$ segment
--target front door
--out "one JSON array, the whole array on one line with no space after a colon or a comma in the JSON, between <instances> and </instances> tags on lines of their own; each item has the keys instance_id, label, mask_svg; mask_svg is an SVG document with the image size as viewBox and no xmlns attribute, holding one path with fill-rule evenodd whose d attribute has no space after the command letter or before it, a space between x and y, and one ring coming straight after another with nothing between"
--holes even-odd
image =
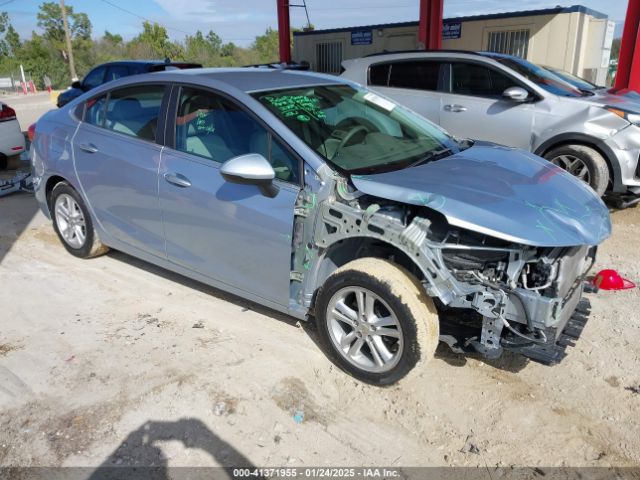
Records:
<instances>
[{"instance_id":1,"label":"front door","mask_svg":"<svg viewBox=\"0 0 640 480\"><path fill-rule=\"evenodd\" d=\"M294 215L294 205L300 189L300 174L299 161L281 144L276 141L260 122L233 102L212 92L183 86L178 97L174 148L164 148L160 170L160 203L164 224L167 254L170 261L230 286L279 305L289 306L289 282L291 267L291 239ZM258 186L229 183L220 175L220 166L228 159L247 153L260 153L274 165L278 178L274 181L279 190L275 198L266 197Z\"/></svg>"},{"instance_id":2,"label":"front door","mask_svg":"<svg viewBox=\"0 0 640 480\"><path fill-rule=\"evenodd\" d=\"M164 242L160 212L158 208L158 169L162 147L155 142L156 126L165 89L164 85L144 85L121 88L96 99L88 100L84 117L74 138L74 155L75 165L82 189L97 220L105 231L116 239L151 254L164 258Z\"/></svg>"},{"instance_id":3,"label":"front door","mask_svg":"<svg viewBox=\"0 0 640 480\"><path fill-rule=\"evenodd\" d=\"M391 98L400 104L408 107L436 124L440 124L441 96L439 90L443 82L442 69L448 65L436 60L399 60L394 62L371 65L369 72L369 87Z\"/></svg>"},{"instance_id":4,"label":"front door","mask_svg":"<svg viewBox=\"0 0 640 480\"><path fill-rule=\"evenodd\" d=\"M502 94L508 87L521 86L502 73L478 63L456 62L451 65L451 81L450 93L443 93L440 115L440 125L456 137L490 141L500 144L529 150L531 146L535 103L518 103L503 98Z\"/></svg>"}]
</instances>

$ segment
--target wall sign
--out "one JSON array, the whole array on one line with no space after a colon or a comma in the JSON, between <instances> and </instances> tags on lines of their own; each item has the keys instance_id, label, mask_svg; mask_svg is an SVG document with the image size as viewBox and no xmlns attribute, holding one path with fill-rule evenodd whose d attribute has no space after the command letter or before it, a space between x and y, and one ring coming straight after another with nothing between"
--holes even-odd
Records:
<instances>
[{"instance_id":1,"label":"wall sign","mask_svg":"<svg viewBox=\"0 0 640 480\"><path fill-rule=\"evenodd\" d=\"M372 30L357 30L355 31L351 31L351 45L371 45L373 36L372 34Z\"/></svg>"},{"instance_id":2,"label":"wall sign","mask_svg":"<svg viewBox=\"0 0 640 480\"><path fill-rule=\"evenodd\" d=\"M442 40L457 39L461 38L461 34L462 22L457 22L453 23L443 23Z\"/></svg>"}]
</instances>

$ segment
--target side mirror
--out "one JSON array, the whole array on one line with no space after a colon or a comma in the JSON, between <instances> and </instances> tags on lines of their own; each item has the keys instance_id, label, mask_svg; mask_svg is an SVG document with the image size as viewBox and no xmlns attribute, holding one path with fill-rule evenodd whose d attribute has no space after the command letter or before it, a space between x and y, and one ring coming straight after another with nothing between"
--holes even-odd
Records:
<instances>
[{"instance_id":1,"label":"side mirror","mask_svg":"<svg viewBox=\"0 0 640 480\"><path fill-rule=\"evenodd\" d=\"M71 84L71 88L83 90L83 86L81 82L76 80Z\"/></svg>"},{"instance_id":2,"label":"side mirror","mask_svg":"<svg viewBox=\"0 0 640 480\"><path fill-rule=\"evenodd\" d=\"M527 101L529 97L529 93L524 88L518 87L511 87L506 89L503 93L503 98L509 100L520 103Z\"/></svg>"},{"instance_id":3,"label":"side mirror","mask_svg":"<svg viewBox=\"0 0 640 480\"><path fill-rule=\"evenodd\" d=\"M265 196L274 197L277 193L278 189L272 183L275 177L275 171L269 162L260 154L251 153L231 158L223 163L220 169L221 174L225 180L231 183L250 185L258 185Z\"/></svg>"}]
</instances>

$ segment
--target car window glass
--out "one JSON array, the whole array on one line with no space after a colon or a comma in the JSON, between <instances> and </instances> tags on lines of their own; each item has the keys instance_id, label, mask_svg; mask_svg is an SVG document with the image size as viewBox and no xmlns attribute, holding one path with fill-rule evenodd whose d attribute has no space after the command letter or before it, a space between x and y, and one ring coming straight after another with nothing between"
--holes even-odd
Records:
<instances>
[{"instance_id":1,"label":"car window glass","mask_svg":"<svg viewBox=\"0 0 640 480\"><path fill-rule=\"evenodd\" d=\"M83 81L83 86L88 89L93 88L103 83L105 68L103 67L98 67L88 73L85 77Z\"/></svg>"},{"instance_id":2,"label":"car window glass","mask_svg":"<svg viewBox=\"0 0 640 480\"><path fill-rule=\"evenodd\" d=\"M452 93L485 97L500 97L507 88L518 85L508 77L482 65L470 63L454 63L452 70Z\"/></svg>"},{"instance_id":3,"label":"car window glass","mask_svg":"<svg viewBox=\"0 0 640 480\"><path fill-rule=\"evenodd\" d=\"M440 63L431 61L407 61L392 63L389 79L389 87L407 88L425 90L437 90L440 68Z\"/></svg>"},{"instance_id":4,"label":"car window glass","mask_svg":"<svg viewBox=\"0 0 640 480\"><path fill-rule=\"evenodd\" d=\"M519 86L516 82L507 76L495 70L491 69L490 72L493 92L494 91L499 93L496 94L502 96L503 92L507 89L512 87Z\"/></svg>"},{"instance_id":5,"label":"car window glass","mask_svg":"<svg viewBox=\"0 0 640 480\"><path fill-rule=\"evenodd\" d=\"M388 76L389 72L390 64L380 64L376 65L372 65L369 69L369 85L388 86Z\"/></svg>"},{"instance_id":6,"label":"car window glass","mask_svg":"<svg viewBox=\"0 0 640 480\"><path fill-rule=\"evenodd\" d=\"M115 80L119 78L124 77L129 75L129 68L124 65L113 65L108 68L106 77L105 82Z\"/></svg>"},{"instance_id":7,"label":"car window glass","mask_svg":"<svg viewBox=\"0 0 640 480\"><path fill-rule=\"evenodd\" d=\"M326 86L302 87L257 92L252 95L281 120L290 131L325 159L342 171L358 174L365 174L396 170L421 162L428 162L459 151L465 147L458 143L444 131L424 118L373 92L350 85L330 85Z\"/></svg>"},{"instance_id":8,"label":"car window glass","mask_svg":"<svg viewBox=\"0 0 640 480\"><path fill-rule=\"evenodd\" d=\"M98 126L102 127L104 123L105 114L106 96L91 99L86 102L86 108L84 116L84 121L89 124Z\"/></svg>"},{"instance_id":9,"label":"car window glass","mask_svg":"<svg viewBox=\"0 0 640 480\"><path fill-rule=\"evenodd\" d=\"M265 157L273 166L279 179L296 183L299 181L299 167L298 160L279 144L271 139L270 133L250 115L233 102L207 91L185 87L181 89L176 121L176 149L220 163L236 156L251 153L258 153Z\"/></svg>"},{"instance_id":10,"label":"car window glass","mask_svg":"<svg viewBox=\"0 0 640 480\"><path fill-rule=\"evenodd\" d=\"M139 85L141 86L129 87L115 90L110 93L105 119L105 127L114 131L150 141L155 141L158 118L165 89L164 85Z\"/></svg>"}]
</instances>

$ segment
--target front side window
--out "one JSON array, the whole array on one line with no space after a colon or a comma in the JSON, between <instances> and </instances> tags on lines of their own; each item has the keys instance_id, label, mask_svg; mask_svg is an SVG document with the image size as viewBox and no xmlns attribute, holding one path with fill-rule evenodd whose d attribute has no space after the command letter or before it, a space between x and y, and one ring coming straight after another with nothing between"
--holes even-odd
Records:
<instances>
[{"instance_id":1,"label":"front side window","mask_svg":"<svg viewBox=\"0 0 640 480\"><path fill-rule=\"evenodd\" d=\"M389 87L417 89L421 90L436 91L438 88L440 68L441 63L432 61L405 61L401 62L392 63L389 78Z\"/></svg>"},{"instance_id":2,"label":"front side window","mask_svg":"<svg viewBox=\"0 0 640 480\"><path fill-rule=\"evenodd\" d=\"M506 76L496 71L479 64L469 63L454 63L452 66L452 93L484 97L499 98L508 87L519 86Z\"/></svg>"},{"instance_id":3,"label":"front side window","mask_svg":"<svg viewBox=\"0 0 640 480\"><path fill-rule=\"evenodd\" d=\"M282 145L275 140L269 132L248 113L230 100L211 92L192 88L182 87L177 111L175 136L176 142L175 148L180 151L198 156L218 163L222 163L236 156L251 153L258 153L265 157L273 166L278 179L298 184L300 177L299 161Z\"/></svg>"},{"instance_id":4,"label":"front side window","mask_svg":"<svg viewBox=\"0 0 640 480\"><path fill-rule=\"evenodd\" d=\"M398 169L445 154L459 151L460 147L455 140L441 129L422 117L372 92L346 85L331 85L279 90L253 93L253 96L272 112L297 136L326 160L340 170L349 173L371 173Z\"/></svg>"},{"instance_id":5,"label":"front side window","mask_svg":"<svg viewBox=\"0 0 640 480\"><path fill-rule=\"evenodd\" d=\"M390 64L378 64L370 66L369 71L369 85L380 86L388 86Z\"/></svg>"},{"instance_id":6,"label":"front side window","mask_svg":"<svg viewBox=\"0 0 640 480\"><path fill-rule=\"evenodd\" d=\"M96 87L102 84L104 79L105 73L105 67L98 67L88 73L83 80L83 85L85 89L91 89Z\"/></svg>"},{"instance_id":7,"label":"front side window","mask_svg":"<svg viewBox=\"0 0 640 480\"><path fill-rule=\"evenodd\" d=\"M127 135L155 142L159 114L165 90L165 85L139 85L115 90L110 93L105 116L105 128Z\"/></svg>"}]
</instances>

